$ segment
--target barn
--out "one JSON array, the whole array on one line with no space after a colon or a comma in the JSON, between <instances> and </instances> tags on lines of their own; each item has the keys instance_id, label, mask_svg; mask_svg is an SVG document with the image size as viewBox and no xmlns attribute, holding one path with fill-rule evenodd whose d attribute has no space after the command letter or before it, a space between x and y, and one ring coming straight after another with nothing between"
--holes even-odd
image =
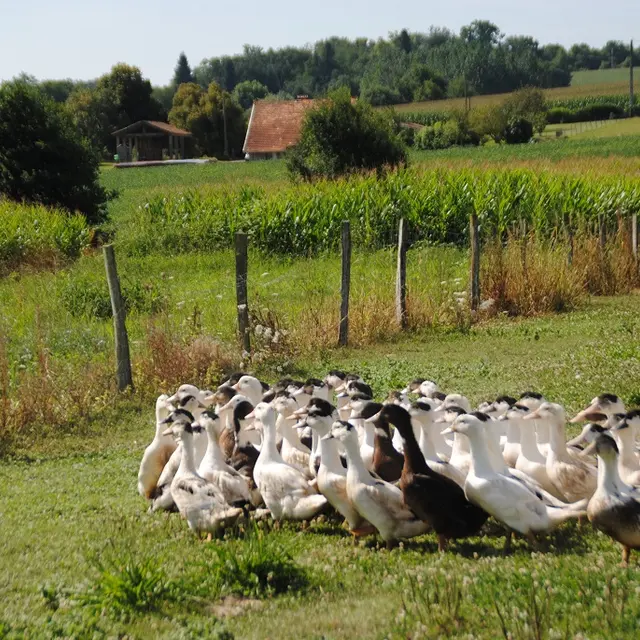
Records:
<instances>
[{"instance_id":1,"label":"barn","mask_svg":"<svg viewBox=\"0 0 640 640\"><path fill-rule=\"evenodd\" d=\"M112 133L116 140L116 149L120 162L131 162L133 158L133 150L137 150L137 161L161 161L165 159L175 159L182 160L191 156L191 147L190 140L193 134L167 123L156 121L141 120Z\"/></svg>"}]
</instances>

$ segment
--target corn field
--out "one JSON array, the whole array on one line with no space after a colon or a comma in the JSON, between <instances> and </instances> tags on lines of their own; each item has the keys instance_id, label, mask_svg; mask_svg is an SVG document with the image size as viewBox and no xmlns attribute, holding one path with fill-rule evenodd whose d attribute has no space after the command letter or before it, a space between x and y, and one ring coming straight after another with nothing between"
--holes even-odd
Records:
<instances>
[{"instance_id":1,"label":"corn field","mask_svg":"<svg viewBox=\"0 0 640 640\"><path fill-rule=\"evenodd\" d=\"M378 178L374 176L354 178L333 182L294 186L275 192L266 192L258 188L244 188L238 192L210 193L199 191L178 192L153 198L137 210L135 223L136 233L121 239L121 246L131 255L146 255L157 252L173 255L193 251L208 251L231 246L235 231L247 232L252 246L268 253L287 255L310 255L339 248L342 220L351 220L355 247L376 249L396 243L398 223L402 217L408 226L410 240L464 246L468 244L468 221L471 213L478 214L483 241L501 236L524 222L528 230L544 237L553 236L570 224L574 231L598 233L602 228L616 230L621 219L640 211L640 186L637 180L615 176L576 176L526 170L456 170L440 169L429 173L408 170Z\"/></svg>"}]
</instances>

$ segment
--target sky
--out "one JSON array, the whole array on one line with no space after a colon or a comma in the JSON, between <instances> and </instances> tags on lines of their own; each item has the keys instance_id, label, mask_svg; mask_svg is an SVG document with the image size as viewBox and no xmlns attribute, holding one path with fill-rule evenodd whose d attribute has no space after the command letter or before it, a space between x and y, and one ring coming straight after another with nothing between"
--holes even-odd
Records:
<instances>
[{"instance_id":1,"label":"sky","mask_svg":"<svg viewBox=\"0 0 640 640\"><path fill-rule=\"evenodd\" d=\"M477 18L495 22L506 35L531 35L542 44L557 42L567 46L579 41L600 47L609 39L623 40L640 39L640 0L618 0L610 5L594 0L439 0L351 0L323 0L317 4L298 0L181 0L0 0L0 81L9 79L24 71L40 79L93 79L107 72L117 61L137 65L154 85L168 84L179 53L185 51L193 67L205 58L242 52L244 43L265 47L302 46L331 36L380 38L403 28L413 31L427 31L431 25L445 27L455 31Z\"/></svg>"}]
</instances>

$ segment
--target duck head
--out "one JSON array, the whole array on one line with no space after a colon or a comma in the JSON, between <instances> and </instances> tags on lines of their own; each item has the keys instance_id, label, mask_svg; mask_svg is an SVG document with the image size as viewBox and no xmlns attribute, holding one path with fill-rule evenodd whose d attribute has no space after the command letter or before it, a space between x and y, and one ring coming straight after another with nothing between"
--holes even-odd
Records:
<instances>
[{"instance_id":1,"label":"duck head","mask_svg":"<svg viewBox=\"0 0 640 640\"><path fill-rule=\"evenodd\" d=\"M573 423L584 421L601 422L611 415L618 413L626 413L626 409L623 402L617 395L605 393L595 397L587 407L576 415L570 422Z\"/></svg>"},{"instance_id":2,"label":"duck head","mask_svg":"<svg viewBox=\"0 0 640 640\"><path fill-rule=\"evenodd\" d=\"M531 411L538 409L540 405L546 401L544 397L541 393L533 391L526 391L520 395L520 397L518 400L518 404L525 406Z\"/></svg>"},{"instance_id":3,"label":"duck head","mask_svg":"<svg viewBox=\"0 0 640 640\"><path fill-rule=\"evenodd\" d=\"M358 436L355 427L349 423L345 421L338 420L333 423L330 432L321 438L324 440L336 439L343 443L357 442Z\"/></svg>"},{"instance_id":4,"label":"duck head","mask_svg":"<svg viewBox=\"0 0 640 640\"><path fill-rule=\"evenodd\" d=\"M203 429L195 420L193 415L189 411L182 409L178 409L174 411L164 420L162 424L167 425L162 435L172 435L178 441L183 441L192 437L194 433L201 433Z\"/></svg>"},{"instance_id":5,"label":"duck head","mask_svg":"<svg viewBox=\"0 0 640 640\"><path fill-rule=\"evenodd\" d=\"M525 420L548 420L551 424L564 426L566 419L566 414L564 409L560 404L548 402L543 402L538 408L526 414L523 418Z\"/></svg>"}]
</instances>

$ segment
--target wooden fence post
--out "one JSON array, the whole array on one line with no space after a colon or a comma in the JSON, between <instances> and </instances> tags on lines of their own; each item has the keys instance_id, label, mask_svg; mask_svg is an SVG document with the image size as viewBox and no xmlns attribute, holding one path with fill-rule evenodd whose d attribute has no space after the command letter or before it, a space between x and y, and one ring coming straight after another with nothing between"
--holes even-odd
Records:
<instances>
[{"instance_id":1,"label":"wooden fence post","mask_svg":"<svg viewBox=\"0 0 640 640\"><path fill-rule=\"evenodd\" d=\"M569 213L565 213L565 227L567 235L567 239L569 247L567 258L567 264L570 268L573 262L574 246L574 238L573 229L571 223L571 217Z\"/></svg>"},{"instance_id":2,"label":"wooden fence post","mask_svg":"<svg viewBox=\"0 0 640 640\"><path fill-rule=\"evenodd\" d=\"M604 251L606 246L606 224L604 215L602 215L599 220L599 240L602 251Z\"/></svg>"},{"instance_id":3,"label":"wooden fence post","mask_svg":"<svg viewBox=\"0 0 640 640\"><path fill-rule=\"evenodd\" d=\"M116 375L119 392L129 388L133 389L131 365L128 337L126 326L126 314L118 276L113 245L105 245L103 249L106 273L109 288L114 326L116 359Z\"/></svg>"},{"instance_id":4,"label":"wooden fence post","mask_svg":"<svg viewBox=\"0 0 640 640\"><path fill-rule=\"evenodd\" d=\"M521 258L523 273L523 277L526 283L527 279L527 222L523 217L520 220L521 252Z\"/></svg>"},{"instance_id":5,"label":"wooden fence post","mask_svg":"<svg viewBox=\"0 0 640 640\"><path fill-rule=\"evenodd\" d=\"M478 218L476 213L472 213L470 217L470 234L471 256L471 306L472 310L477 310L480 303L480 252L479 229Z\"/></svg>"},{"instance_id":6,"label":"wooden fence post","mask_svg":"<svg viewBox=\"0 0 640 640\"><path fill-rule=\"evenodd\" d=\"M638 225L637 214L633 214L631 218L631 234L632 248L633 254L637 262L638 256Z\"/></svg>"},{"instance_id":7,"label":"wooden fence post","mask_svg":"<svg viewBox=\"0 0 640 640\"><path fill-rule=\"evenodd\" d=\"M235 235L236 280L238 329L244 351L250 353L249 319L247 285L248 275L248 238L246 233L238 232Z\"/></svg>"},{"instance_id":8,"label":"wooden fence post","mask_svg":"<svg viewBox=\"0 0 640 640\"><path fill-rule=\"evenodd\" d=\"M396 319L398 324L402 329L406 329L407 323L406 290L407 241L407 231L405 221L402 217L399 222L398 243L397 268L396 279Z\"/></svg>"},{"instance_id":9,"label":"wooden fence post","mask_svg":"<svg viewBox=\"0 0 640 640\"><path fill-rule=\"evenodd\" d=\"M341 291L341 305L339 331L339 346L347 346L348 342L349 318L350 273L351 267L351 246L350 221L343 221L342 228L342 268Z\"/></svg>"}]
</instances>

